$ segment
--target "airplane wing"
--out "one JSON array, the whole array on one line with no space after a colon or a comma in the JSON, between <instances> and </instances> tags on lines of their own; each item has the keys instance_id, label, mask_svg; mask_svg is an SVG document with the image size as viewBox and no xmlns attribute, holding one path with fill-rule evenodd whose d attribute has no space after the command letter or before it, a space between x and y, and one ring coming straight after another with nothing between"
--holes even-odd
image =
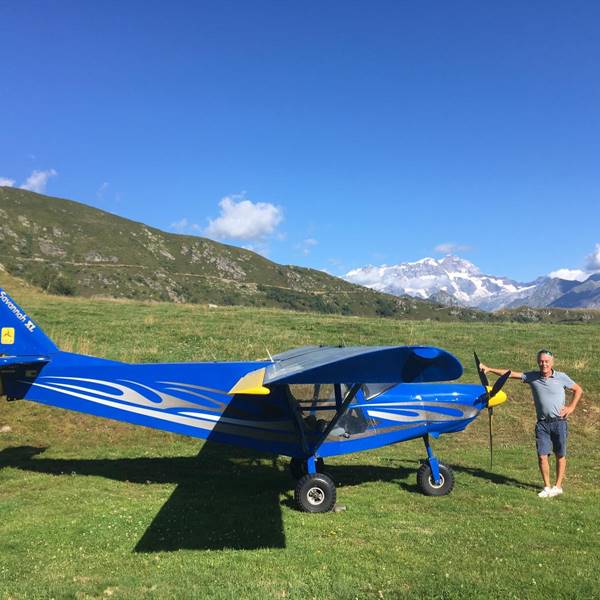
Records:
<instances>
[{"instance_id":1,"label":"airplane wing","mask_svg":"<svg viewBox=\"0 0 600 600\"><path fill-rule=\"evenodd\" d=\"M357 346L353 347L309 346L302 348L294 349L272 357L273 362L267 366L247 374L239 380L229 393L270 393L265 386L271 384L389 383L447 381L459 378L463 371L461 363L451 354L439 348L426 346Z\"/></svg>"}]
</instances>

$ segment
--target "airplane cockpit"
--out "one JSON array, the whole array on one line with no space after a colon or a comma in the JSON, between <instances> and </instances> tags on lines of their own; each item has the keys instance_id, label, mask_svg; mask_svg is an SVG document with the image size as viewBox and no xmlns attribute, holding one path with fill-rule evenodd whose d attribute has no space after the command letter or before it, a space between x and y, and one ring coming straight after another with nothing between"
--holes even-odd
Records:
<instances>
[{"instance_id":1,"label":"airplane cockpit","mask_svg":"<svg viewBox=\"0 0 600 600\"><path fill-rule=\"evenodd\" d=\"M334 384L291 384L287 386L290 397L295 401L304 429L306 433L324 433L331 422L337 415L337 405ZM363 408L356 406L367 398L361 388L328 434L333 437L348 437L365 432L369 427L374 425L373 419L367 415ZM341 384L341 396L345 397L350 389L351 385Z\"/></svg>"}]
</instances>

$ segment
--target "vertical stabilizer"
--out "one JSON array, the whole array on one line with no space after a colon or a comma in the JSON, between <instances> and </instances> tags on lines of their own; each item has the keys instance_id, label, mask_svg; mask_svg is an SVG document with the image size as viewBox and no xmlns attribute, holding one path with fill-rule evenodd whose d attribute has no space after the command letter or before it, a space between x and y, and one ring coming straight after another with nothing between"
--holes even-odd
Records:
<instances>
[{"instance_id":1,"label":"vertical stabilizer","mask_svg":"<svg viewBox=\"0 0 600 600\"><path fill-rule=\"evenodd\" d=\"M39 327L14 301L4 290L0 288L0 355L22 356L54 353L60 351L52 341Z\"/></svg>"}]
</instances>

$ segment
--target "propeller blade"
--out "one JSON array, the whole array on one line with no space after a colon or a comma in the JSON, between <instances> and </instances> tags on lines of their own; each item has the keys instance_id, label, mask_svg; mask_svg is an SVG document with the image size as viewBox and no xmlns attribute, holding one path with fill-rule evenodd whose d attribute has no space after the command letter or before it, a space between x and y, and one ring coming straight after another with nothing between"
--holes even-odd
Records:
<instances>
[{"instance_id":1,"label":"propeller blade","mask_svg":"<svg viewBox=\"0 0 600 600\"><path fill-rule=\"evenodd\" d=\"M495 396L502 388L510 376L512 371L508 371L498 378L491 389L489 397L491 398Z\"/></svg>"},{"instance_id":2,"label":"propeller blade","mask_svg":"<svg viewBox=\"0 0 600 600\"><path fill-rule=\"evenodd\" d=\"M476 364L477 371L481 382L483 386L486 390L489 386L489 381L486 375L481 369L480 365L481 363L476 353L477 352L474 352L474 356Z\"/></svg>"},{"instance_id":3,"label":"propeller blade","mask_svg":"<svg viewBox=\"0 0 600 600\"><path fill-rule=\"evenodd\" d=\"M488 408L488 412L489 438L490 460L490 470L493 466L493 439L492 426L493 408Z\"/></svg>"},{"instance_id":4,"label":"propeller blade","mask_svg":"<svg viewBox=\"0 0 600 600\"><path fill-rule=\"evenodd\" d=\"M493 387L490 387L489 380L486 374L481 369L481 363L475 351L474 353L474 357L478 374L481 382L485 390L486 400L486 405L488 409L489 448L490 450L490 469L493 468L493 429L492 425L493 417L493 407L489 406L491 399L498 394L510 376L511 374L511 370L506 372L496 380ZM496 404L506 400L505 394L503 398L498 398Z\"/></svg>"}]
</instances>

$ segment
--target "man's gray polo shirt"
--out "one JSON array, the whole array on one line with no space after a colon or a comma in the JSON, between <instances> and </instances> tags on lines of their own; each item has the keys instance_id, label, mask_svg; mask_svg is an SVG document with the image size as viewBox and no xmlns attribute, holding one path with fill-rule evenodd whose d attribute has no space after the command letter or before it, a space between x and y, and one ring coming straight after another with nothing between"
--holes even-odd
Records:
<instances>
[{"instance_id":1,"label":"man's gray polo shirt","mask_svg":"<svg viewBox=\"0 0 600 600\"><path fill-rule=\"evenodd\" d=\"M524 373L522 377L522 381L530 385L534 401L538 419L549 417L558 417L565 404L565 388L572 389L575 383L569 376L562 372L552 370L552 375L547 378L542 377L539 371L532 371Z\"/></svg>"}]
</instances>

